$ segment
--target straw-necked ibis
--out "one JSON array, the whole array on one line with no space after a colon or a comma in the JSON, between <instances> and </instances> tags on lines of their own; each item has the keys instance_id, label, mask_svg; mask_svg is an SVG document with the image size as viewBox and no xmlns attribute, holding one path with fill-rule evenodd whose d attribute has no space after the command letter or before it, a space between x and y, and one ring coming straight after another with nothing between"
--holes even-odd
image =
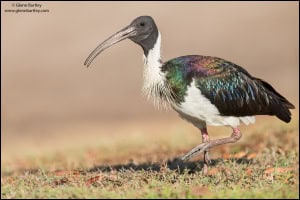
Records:
<instances>
[{"instance_id":1,"label":"straw-necked ibis","mask_svg":"<svg viewBox=\"0 0 300 200\"><path fill-rule=\"evenodd\" d=\"M84 64L88 67L96 57L97 55L110 46L127 38L131 40L142 47L144 54L144 79L143 92L149 97L154 99L155 104L172 107L184 119L190 122L201 130L202 138L202 143L183 156L181 160L188 160L204 151L204 173L206 173L209 161L208 150L215 146L238 141L241 137L241 133L239 129L240 121L247 125L255 122L255 115L274 115L284 122L290 122L292 113L288 110L295 108L289 101L280 94L269 84L263 80L250 75L245 69L233 63L220 58L208 56L194 55L181 56L162 63L160 50L161 46L161 36L153 19L149 16L140 16L132 21L132 23L113 35L103 42L89 55ZM214 140L210 140L207 129L207 125L218 126L228 126L232 127L233 131L230 137Z\"/></svg>"}]
</instances>

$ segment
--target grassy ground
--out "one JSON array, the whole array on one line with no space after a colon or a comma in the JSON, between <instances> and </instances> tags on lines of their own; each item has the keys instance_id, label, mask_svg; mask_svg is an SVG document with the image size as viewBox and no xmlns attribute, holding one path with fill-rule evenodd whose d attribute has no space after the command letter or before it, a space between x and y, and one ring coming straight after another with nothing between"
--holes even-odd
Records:
<instances>
[{"instance_id":1,"label":"grassy ground","mask_svg":"<svg viewBox=\"0 0 300 200\"><path fill-rule=\"evenodd\" d=\"M299 198L299 143L298 120L294 120L291 124L281 123L275 120L261 120L254 126L242 127L243 137L238 143L215 148L211 150L212 163L210 167L208 176L202 176L202 155L188 162L182 163L178 158L201 142L199 132L191 126L192 134L179 124L164 134L143 134L131 132L125 135L98 135L98 141L93 147L86 147L70 148L69 150L28 155L23 157L6 159L1 162L1 198ZM230 128L216 128L208 127L213 139L230 134Z\"/></svg>"}]
</instances>

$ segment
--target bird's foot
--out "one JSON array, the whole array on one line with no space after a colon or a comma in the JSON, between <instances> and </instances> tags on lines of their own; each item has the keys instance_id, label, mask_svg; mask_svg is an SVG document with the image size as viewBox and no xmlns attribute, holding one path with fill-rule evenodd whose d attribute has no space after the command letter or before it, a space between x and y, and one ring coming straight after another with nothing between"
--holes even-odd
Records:
<instances>
[{"instance_id":1,"label":"bird's foot","mask_svg":"<svg viewBox=\"0 0 300 200\"><path fill-rule=\"evenodd\" d=\"M199 145L194 148L189 152L182 157L181 160L186 161L186 160L190 160L191 158L196 156L203 152L209 148L209 142L205 142L207 143L203 143ZM209 160L208 154L207 156L208 160Z\"/></svg>"},{"instance_id":2,"label":"bird's foot","mask_svg":"<svg viewBox=\"0 0 300 200\"><path fill-rule=\"evenodd\" d=\"M208 171L208 167L211 162L209 155L208 146L209 145L205 143L201 143L203 144L199 145L188 153L181 158L182 161L185 161L191 159L191 158L196 156L203 152L204 152L204 160L203 171L203 175L207 175Z\"/></svg>"},{"instance_id":3,"label":"bird's foot","mask_svg":"<svg viewBox=\"0 0 300 200\"><path fill-rule=\"evenodd\" d=\"M242 135L241 134L240 130L238 128L234 128L233 131L232 135L229 137L224 138L220 139L212 140L205 142L199 145L194 148L189 152L181 158L184 161L189 160L194 157L200 154L200 153L208 151L209 148L220 145L230 143L234 143L240 139ZM206 157L208 158L207 155Z\"/></svg>"}]
</instances>

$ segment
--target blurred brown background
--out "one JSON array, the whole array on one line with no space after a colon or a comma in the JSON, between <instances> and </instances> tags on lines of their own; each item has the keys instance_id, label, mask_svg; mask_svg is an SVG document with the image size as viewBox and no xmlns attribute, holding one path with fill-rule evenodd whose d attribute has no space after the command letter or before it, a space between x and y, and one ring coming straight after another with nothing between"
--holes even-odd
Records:
<instances>
[{"instance_id":1,"label":"blurred brown background","mask_svg":"<svg viewBox=\"0 0 300 200\"><path fill-rule=\"evenodd\" d=\"M160 123L186 123L179 119L174 111L166 112L157 110L141 95L142 77L142 49L128 39L100 54L89 69L83 67L83 62L91 51L101 42L109 36L127 25L136 17L142 15L151 15L155 20L162 35L162 57L164 61L182 55L195 54L217 56L233 62L247 69L250 73L267 81L283 95L298 107L299 86L299 15L298 2L58 2L33 2L42 4L42 9L48 9L50 13L6 13L4 9L12 9L12 2L1 2L1 109L1 154L6 157L19 152L22 145L33 151L43 148L46 141L51 141L52 136L57 138L52 142L59 146L65 146L65 140L74 145L76 140L89 144L90 135L95 134L117 132L117 127L126 127L134 131L134 126L140 126L140 130L149 130ZM148 124L149 128L143 127L139 124Z\"/></svg>"}]
</instances>

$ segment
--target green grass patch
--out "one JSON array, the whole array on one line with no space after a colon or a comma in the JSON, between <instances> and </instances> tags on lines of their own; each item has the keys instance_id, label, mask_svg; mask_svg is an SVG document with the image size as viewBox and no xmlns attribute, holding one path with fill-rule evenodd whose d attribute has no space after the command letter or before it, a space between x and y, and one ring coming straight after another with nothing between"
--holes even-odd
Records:
<instances>
[{"instance_id":1,"label":"green grass patch","mask_svg":"<svg viewBox=\"0 0 300 200\"><path fill-rule=\"evenodd\" d=\"M188 139L184 131L162 136L140 135L128 136L126 145L123 138L109 143L109 145L101 144L97 147L78 149L71 151L55 153L39 156L32 156L21 159L14 159L2 163L1 178L1 198L143 198L227 198L231 199L248 198L299 198L299 162L298 123L284 130L281 125L273 125L271 130L266 127L256 127L255 132L247 131L243 140L235 144L227 145L211 150L212 163L206 176L202 175L202 157L184 163L180 162L178 158L193 147L197 143L194 138Z\"/></svg>"}]
</instances>

